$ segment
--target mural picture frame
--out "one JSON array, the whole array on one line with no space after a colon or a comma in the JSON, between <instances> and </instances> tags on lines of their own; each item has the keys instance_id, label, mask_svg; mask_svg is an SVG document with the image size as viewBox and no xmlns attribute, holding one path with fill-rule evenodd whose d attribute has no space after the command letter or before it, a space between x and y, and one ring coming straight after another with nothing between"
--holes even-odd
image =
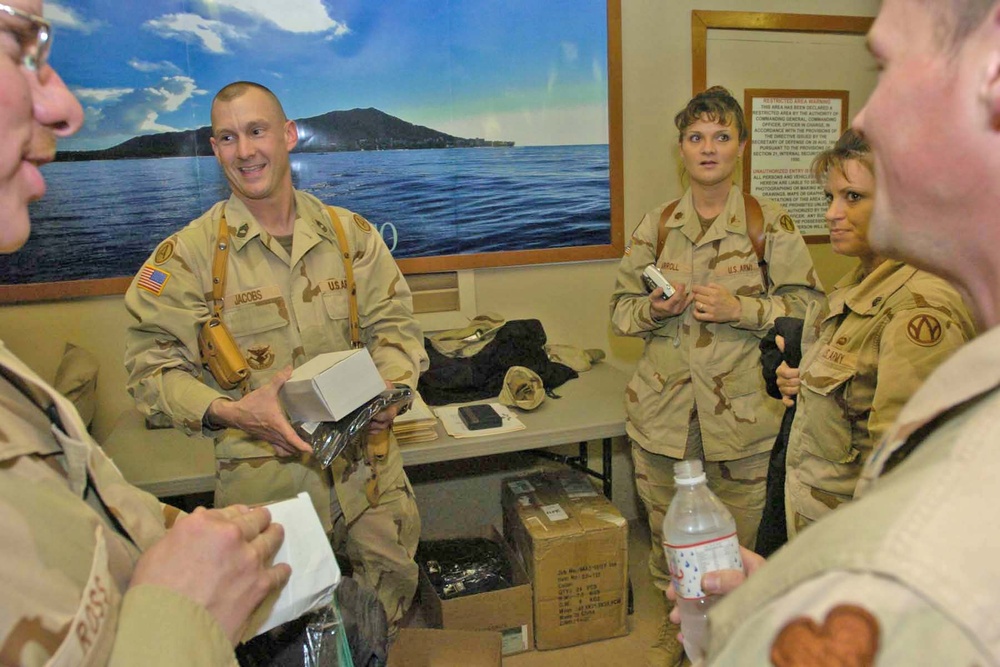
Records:
<instances>
[{"instance_id":1,"label":"mural picture frame","mask_svg":"<svg viewBox=\"0 0 1000 667\"><path fill-rule=\"evenodd\" d=\"M576 245L571 244L478 251L474 249L415 256L397 255L397 263L405 274L438 273L469 269L609 259L620 257L624 249L624 195L622 119L621 0L605 0L603 4L607 44L603 75L606 86L606 164L606 202L602 205L600 242ZM103 277L78 279L61 275L59 258L25 260L38 253L26 252L9 257L22 261L34 261L57 273L53 279L20 281L7 279L0 264L0 303L18 303L104 296L123 294L135 272ZM148 246L147 255L165 235L142 239ZM75 212L64 206L53 218L59 220L73 216ZM87 255L81 260L98 266L102 260L96 255ZM217 170L214 159L196 152L203 165L210 164ZM365 209L355 209L371 218L378 225L378 216ZM52 199L52 193L68 187L56 185L44 201ZM527 208L522 214L527 218L533 214ZM68 168L61 162L50 167ZM121 226L130 224L127 214ZM191 3L165 2L186 6ZM291 109L288 116L297 117ZM198 91L203 95L214 91ZM133 268L138 271L141 261ZM134 215L133 220L143 219Z\"/></svg>"}]
</instances>

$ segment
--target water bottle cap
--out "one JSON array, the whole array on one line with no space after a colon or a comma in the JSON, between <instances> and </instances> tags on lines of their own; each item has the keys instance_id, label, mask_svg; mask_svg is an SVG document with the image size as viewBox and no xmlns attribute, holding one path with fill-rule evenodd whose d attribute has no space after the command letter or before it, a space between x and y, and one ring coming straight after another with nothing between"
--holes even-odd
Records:
<instances>
[{"instance_id":1,"label":"water bottle cap","mask_svg":"<svg viewBox=\"0 0 1000 667\"><path fill-rule=\"evenodd\" d=\"M706 481L706 476L703 471L703 465L701 461L697 459L677 461L674 465L674 478L676 484L685 485L694 485Z\"/></svg>"}]
</instances>

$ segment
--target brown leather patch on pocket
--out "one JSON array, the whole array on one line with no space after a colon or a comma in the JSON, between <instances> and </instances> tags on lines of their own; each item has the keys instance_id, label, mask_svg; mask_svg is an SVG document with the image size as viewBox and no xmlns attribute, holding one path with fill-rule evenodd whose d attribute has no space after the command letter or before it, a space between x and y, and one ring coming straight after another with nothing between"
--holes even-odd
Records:
<instances>
[{"instance_id":1,"label":"brown leather patch on pocket","mask_svg":"<svg viewBox=\"0 0 1000 667\"><path fill-rule=\"evenodd\" d=\"M782 628L772 645L770 656L775 667L867 667L875 664L875 658L879 645L879 624L872 614L859 606L846 604L834 607L827 615L822 625L807 617L802 617L792 620Z\"/></svg>"}]
</instances>

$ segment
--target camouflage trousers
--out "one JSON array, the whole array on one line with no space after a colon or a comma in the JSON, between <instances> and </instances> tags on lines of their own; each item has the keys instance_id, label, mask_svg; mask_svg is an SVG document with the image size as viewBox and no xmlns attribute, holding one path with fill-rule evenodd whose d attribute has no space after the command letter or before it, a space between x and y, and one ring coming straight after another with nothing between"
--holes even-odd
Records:
<instances>
[{"instance_id":1,"label":"camouflage trousers","mask_svg":"<svg viewBox=\"0 0 1000 667\"><path fill-rule=\"evenodd\" d=\"M369 506L350 523L346 521L328 471L320 475L294 458L264 457L256 460L219 461L214 503L219 507L235 503L260 504L290 498L302 491L308 492L315 506L321 502L329 505L315 508L324 524L331 522L330 541L335 552L347 557L354 571L353 577L373 588L386 611L391 636L395 633L397 624L411 605L417 586L418 570L414 557L420 534L421 522L413 491L405 472L401 472L394 486L383 490L376 507Z\"/></svg>"},{"instance_id":2,"label":"camouflage trousers","mask_svg":"<svg viewBox=\"0 0 1000 667\"><path fill-rule=\"evenodd\" d=\"M727 507L735 519L739 541L745 547L753 549L764 505L769 451L730 461L705 461L697 416L694 414L690 424L684 459L702 459L709 487ZM671 581L662 545L663 539L662 522L675 492L673 466L679 459L651 453L632 440L631 449L635 472L637 491L646 509L651 535L651 548L649 563L654 585L665 592Z\"/></svg>"},{"instance_id":3,"label":"camouflage trousers","mask_svg":"<svg viewBox=\"0 0 1000 667\"><path fill-rule=\"evenodd\" d=\"M836 509L841 505L852 501L852 497L833 493L805 485L798 495L793 494L790 489L790 483L786 481L785 496L786 523L788 532L788 540L790 540L828 513ZM807 498L808 504L802 502L800 498Z\"/></svg>"},{"instance_id":4,"label":"camouflage trousers","mask_svg":"<svg viewBox=\"0 0 1000 667\"><path fill-rule=\"evenodd\" d=\"M399 622L411 606L417 588L418 570L414 557L420 536L421 522L412 488L405 473L401 477L400 484L383 492L377 506L368 508L349 524L345 520L335 493L331 493L331 514L333 521L331 540L335 551L346 555L354 569L353 578L370 586L376 593L386 612L391 637L395 637Z\"/></svg>"}]
</instances>

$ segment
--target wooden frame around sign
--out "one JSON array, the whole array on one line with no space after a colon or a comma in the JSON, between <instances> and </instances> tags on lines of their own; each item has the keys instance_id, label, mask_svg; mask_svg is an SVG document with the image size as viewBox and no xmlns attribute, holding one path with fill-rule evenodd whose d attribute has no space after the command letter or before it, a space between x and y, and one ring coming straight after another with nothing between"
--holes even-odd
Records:
<instances>
[{"instance_id":1,"label":"wooden frame around sign","mask_svg":"<svg viewBox=\"0 0 1000 667\"><path fill-rule=\"evenodd\" d=\"M754 12L691 10L692 95L695 95L707 89L707 51L709 30L734 30L866 35L874 21L874 17L858 16L817 15ZM744 168L744 182L747 182L749 158ZM812 236L812 243L823 242Z\"/></svg>"},{"instance_id":2,"label":"wooden frame around sign","mask_svg":"<svg viewBox=\"0 0 1000 667\"><path fill-rule=\"evenodd\" d=\"M837 99L841 101L840 131L842 134L848 127L849 91L845 90L759 89L745 89L744 94L744 111L747 127L751 139L743 155L743 172L742 176L744 187L749 190L752 171L753 145L753 100L757 98L774 97L795 99L808 98ZM825 234L803 234L803 238L807 244L829 243L829 233Z\"/></svg>"},{"instance_id":3,"label":"wooden frame around sign","mask_svg":"<svg viewBox=\"0 0 1000 667\"><path fill-rule=\"evenodd\" d=\"M692 47L692 87L694 95L707 89L707 51L708 33L710 29L844 34L863 35L867 33L875 17L769 13L753 12L718 11L692 10L691 19Z\"/></svg>"},{"instance_id":4,"label":"wooden frame around sign","mask_svg":"<svg viewBox=\"0 0 1000 667\"><path fill-rule=\"evenodd\" d=\"M622 0L607 0L607 32L608 136L610 204L610 243L602 245L575 246L538 249L445 255L415 258L404 258L397 261L402 271L407 274L431 273L467 269L620 258L624 250L624 193L621 12ZM95 279L0 285L0 304L58 300L123 294L132 280L131 276Z\"/></svg>"}]
</instances>

